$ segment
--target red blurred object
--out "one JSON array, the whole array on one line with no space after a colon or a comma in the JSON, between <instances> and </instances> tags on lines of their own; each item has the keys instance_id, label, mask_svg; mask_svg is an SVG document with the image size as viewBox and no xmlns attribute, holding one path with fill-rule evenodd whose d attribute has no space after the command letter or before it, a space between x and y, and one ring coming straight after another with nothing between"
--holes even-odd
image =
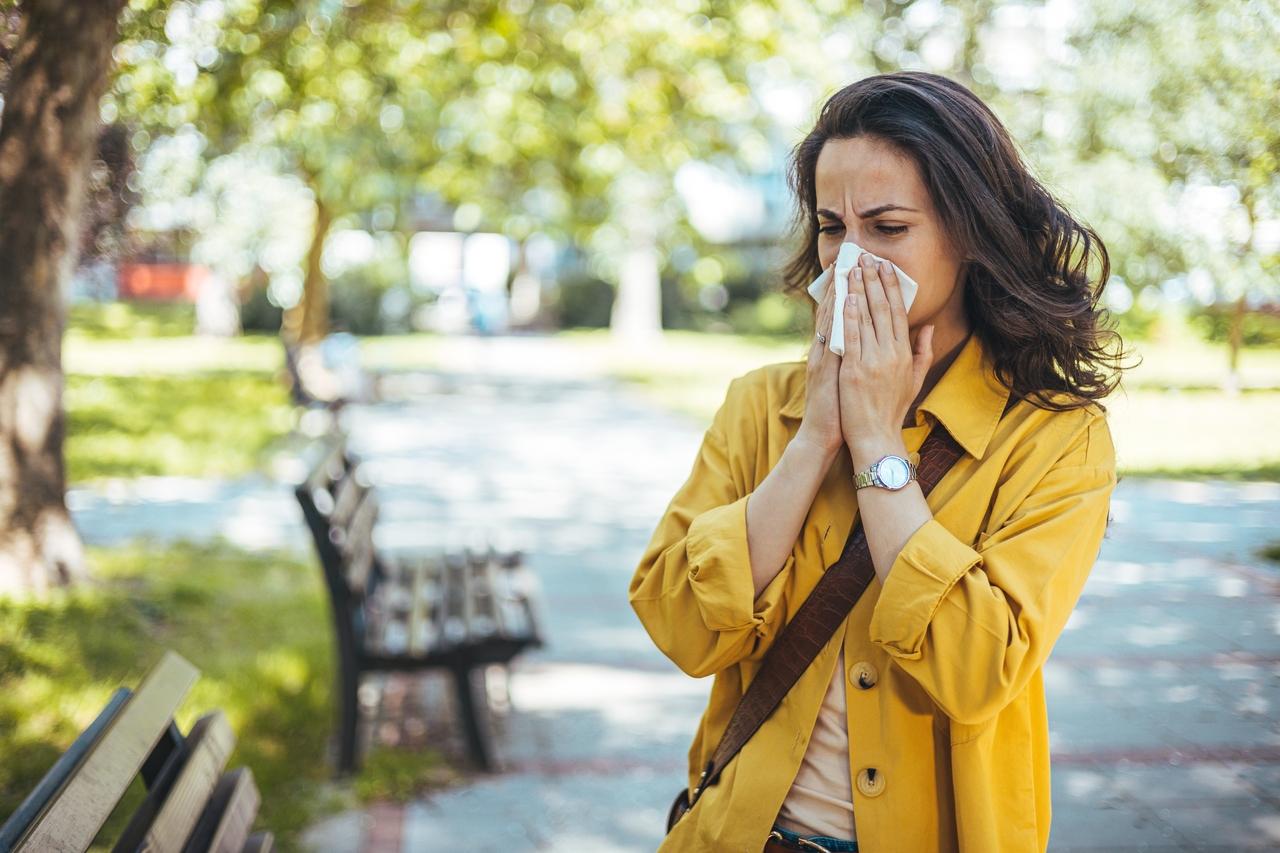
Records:
<instances>
[{"instance_id":1,"label":"red blurred object","mask_svg":"<svg viewBox=\"0 0 1280 853\"><path fill-rule=\"evenodd\" d=\"M195 302L201 288L211 275L211 270L207 266L184 263L122 263L118 269L118 289L120 298L155 301L180 301Z\"/></svg>"}]
</instances>

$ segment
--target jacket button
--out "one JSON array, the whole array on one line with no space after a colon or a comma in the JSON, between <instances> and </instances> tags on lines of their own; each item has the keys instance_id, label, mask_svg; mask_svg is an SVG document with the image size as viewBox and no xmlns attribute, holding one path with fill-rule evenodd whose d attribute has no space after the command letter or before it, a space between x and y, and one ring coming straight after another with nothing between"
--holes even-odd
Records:
<instances>
[{"instance_id":1,"label":"jacket button","mask_svg":"<svg viewBox=\"0 0 1280 853\"><path fill-rule=\"evenodd\" d=\"M883 791L886 783L883 773L874 768L865 768L859 772L857 779L857 788L864 796L873 797L880 795Z\"/></svg>"},{"instance_id":2,"label":"jacket button","mask_svg":"<svg viewBox=\"0 0 1280 853\"><path fill-rule=\"evenodd\" d=\"M851 666L849 672L849 680L863 690L871 688L877 683L878 675L876 668L868 662L864 661L860 661Z\"/></svg>"}]
</instances>

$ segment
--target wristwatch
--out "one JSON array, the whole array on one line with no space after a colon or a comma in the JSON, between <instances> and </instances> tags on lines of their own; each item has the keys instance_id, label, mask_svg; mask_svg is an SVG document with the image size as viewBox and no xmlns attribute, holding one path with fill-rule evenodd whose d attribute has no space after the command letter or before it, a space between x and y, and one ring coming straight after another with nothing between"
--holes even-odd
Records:
<instances>
[{"instance_id":1,"label":"wristwatch","mask_svg":"<svg viewBox=\"0 0 1280 853\"><path fill-rule=\"evenodd\" d=\"M897 490L906 486L909 481L916 479L916 466L907 459L896 455L886 455L871 465L868 469L856 473L854 478L856 490L871 486L876 486L891 490Z\"/></svg>"}]
</instances>

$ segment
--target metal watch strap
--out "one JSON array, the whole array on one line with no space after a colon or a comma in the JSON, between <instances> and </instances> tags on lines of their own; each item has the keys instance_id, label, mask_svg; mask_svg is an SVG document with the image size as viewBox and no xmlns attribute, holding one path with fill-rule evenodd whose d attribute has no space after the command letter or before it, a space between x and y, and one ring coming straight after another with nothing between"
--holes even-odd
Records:
<instances>
[{"instance_id":1,"label":"metal watch strap","mask_svg":"<svg viewBox=\"0 0 1280 853\"><path fill-rule=\"evenodd\" d=\"M855 521L840 557L826 572L763 657L760 669L740 701L711 760L707 764L689 802L690 810L706 788L717 782L723 769L760 727L839 627L876 575L860 516ZM917 475L923 494L927 497L943 476L963 454L963 450L938 420L921 447ZM1004 414L1018 401L1010 394Z\"/></svg>"},{"instance_id":2,"label":"metal watch strap","mask_svg":"<svg viewBox=\"0 0 1280 853\"><path fill-rule=\"evenodd\" d=\"M884 485L877 481L873 475L875 468L874 463L869 469L855 473L853 478L856 489ZM913 479L918 479L918 467L907 459L908 469L908 482Z\"/></svg>"}]
</instances>

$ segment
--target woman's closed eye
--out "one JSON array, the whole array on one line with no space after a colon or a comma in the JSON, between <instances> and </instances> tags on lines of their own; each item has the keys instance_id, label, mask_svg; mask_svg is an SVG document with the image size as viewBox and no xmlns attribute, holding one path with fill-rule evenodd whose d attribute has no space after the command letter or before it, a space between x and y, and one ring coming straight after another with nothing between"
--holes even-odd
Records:
<instances>
[{"instance_id":1,"label":"woman's closed eye","mask_svg":"<svg viewBox=\"0 0 1280 853\"><path fill-rule=\"evenodd\" d=\"M908 226L902 225L898 226L880 225L875 229L884 235L895 235L900 234L906 231ZM829 235L838 233L844 231L844 226L840 224L825 225L819 229L820 233Z\"/></svg>"}]
</instances>

